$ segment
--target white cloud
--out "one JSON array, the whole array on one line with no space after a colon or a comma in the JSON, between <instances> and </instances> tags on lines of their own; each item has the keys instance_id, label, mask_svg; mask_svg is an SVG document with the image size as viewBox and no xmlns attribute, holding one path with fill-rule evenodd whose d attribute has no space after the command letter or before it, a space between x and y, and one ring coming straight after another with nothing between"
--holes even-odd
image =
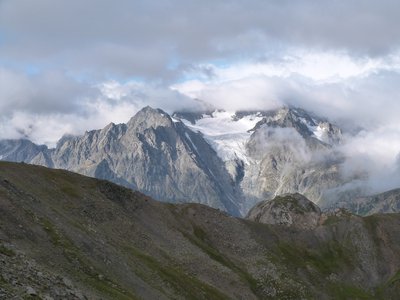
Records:
<instances>
[{"instance_id":1,"label":"white cloud","mask_svg":"<svg viewBox=\"0 0 400 300\"><path fill-rule=\"evenodd\" d=\"M253 76L274 76L286 78L296 75L305 77L315 81L330 82L337 82L348 78L367 75L377 69L382 69L385 65L384 59L380 58L355 58L341 52L312 52L304 50L293 50L284 55L282 59L263 62L234 64L224 68L214 68L215 77L220 81L237 80L241 78Z\"/></svg>"},{"instance_id":2,"label":"white cloud","mask_svg":"<svg viewBox=\"0 0 400 300\"><path fill-rule=\"evenodd\" d=\"M329 119L345 130L346 142L338 149L348 157L343 165L343 173L351 178L356 174L368 173L371 177L364 183L372 192L379 192L400 186L400 176L398 160L400 149L400 128L399 124L400 104L400 54L392 54L384 57L356 59L345 54L305 52L300 55L287 56L280 61L236 64L227 67L207 66L213 69L214 77L178 83L172 87L191 97L196 97L228 110L261 109L272 109L282 105L291 105L303 108Z\"/></svg>"},{"instance_id":3,"label":"white cloud","mask_svg":"<svg viewBox=\"0 0 400 300\"><path fill-rule=\"evenodd\" d=\"M343 51L354 57L363 56L380 57L399 49L400 39L398 32L399 22L398 13L400 5L397 0L356 0L348 2L323 0L318 1L298 0L265 1L261 0L203 1L165 0L153 1L121 0L116 3L104 0L68 1L37 0L34 4L29 0L1 0L0 5L0 27L1 41L0 56L10 62L20 64L38 64L44 67L51 66L66 68L75 73L85 72L94 77L104 78L111 74L125 79L134 76L149 78L175 78L176 70L168 69L174 61L176 66L187 64L196 64L218 60L232 60L261 57L268 51L274 58L286 49L296 47L326 51ZM312 71L320 66L311 66Z\"/></svg>"},{"instance_id":4,"label":"white cloud","mask_svg":"<svg viewBox=\"0 0 400 300\"><path fill-rule=\"evenodd\" d=\"M111 122L118 123L127 122L138 110L147 105L164 109L171 113L178 109L195 109L199 104L174 90L142 82L130 81L123 84L113 81L109 81L94 85L78 81L59 72L51 72L31 76L2 68L0 72L0 138L6 139L15 138L27 138L37 143L44 143L50 146L54 146L60 137L65 133L78 135L83 134L85 130L99 129Z\"/></svg>"},{"instance_id":5,"label":"white cloud","mask_svg":"<svg viewBox=\"0 0 400 300\"><path fill-rule=\"evenodd\" d=\"M307 52L298 50L279 61L260 63L239 63L224 67L210 65L206 66L212 70L213 77L184 81L171 87L192 98L198 98L223 108L231 110L250 108L268 109L284 104L294 105L308 109L335 119L354 119L359 125L369 127L368 123L385 122L396 119L396 115L400 108L399 100L400 64L400 54L373 59L369 58L356 59L342 53L331 52L327 53ZM190 78L196 76L189 74Z\"/></svg>"},{"instance_id":6,"label":"white cloud","mask_svg":"<svg viewBox=\"0 0 400 300\"><path fill-rule=\"evenodd\" d=\"M372 57L354 57L342 52L335 51L327 52L320 52L303 49L293 49L282 51L278 60L276 57L262 61L234 61L227 65L220 66L211 64L200 64L199 67L186 70L185 74L187 78L196 78L196 80L185 82L175 85L175 88L186 93L191 91L187 85L196 82L198 88L204 87L198 83L221 83L238 80L250 77L261 77L259 76L286 78L297 77L303 77L311 80L317 83L333 83L359 77L366 77L372 73L384 70L395 71L400 71L400 53L395 53L382 57L370 58ZM203 69L208 69L212 76L204 80L202 72Z\"/></svg>"},{"instance_id":7,"label":"white cloud","mask_svg":"<svg viewBox=\"0 0 400 300\"><path fill-rule=\"evenodd\" d=\"M256 77L248 78L221 83L216 83L202 84L197 81L193 81L185 83L180 86L176 85L173 88L178 90L194 98L198 98L207 102L218 108L234 111L241 110L264 110L277 108L282 105L282 102L279 93L279 87L270 80L264 80L264 78Z\"/></svg>"}]
</instances>

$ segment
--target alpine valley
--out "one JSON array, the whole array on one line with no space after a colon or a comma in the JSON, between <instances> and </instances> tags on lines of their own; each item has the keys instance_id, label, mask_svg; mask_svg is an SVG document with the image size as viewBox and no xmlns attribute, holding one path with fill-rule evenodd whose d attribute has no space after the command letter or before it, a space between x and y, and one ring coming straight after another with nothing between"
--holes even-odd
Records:
<instances>
[{"instance_id":1,"label":"alpine valley","mask_svg":"<svg viewBox=\"0 0 400 300\"><path fill-rule=\"evenodd\" d=\"M397 212L399 192L394 191L374 197L365 186L358 184L368 178L369 174L362 172L348 174L342 170L346 165L346 157L339 149L344 140L344 134L341 128L325 119L299 108L287 107L270 111L246 111L230 112L219 110L209 110L194 112L176 112L169 114L159 109L144 107L125 124L109 124L104 129L86 132L80 136L65 135L58 142L55 148L35 144L25 139L0 141L0 158L5 161L20 162L67 170L89 176L108 180L143 193L158 200L174 203L199 203L223 210L234 216L243 216L257 203L285 193L301 193L325 210L343 206L356 213L367 214L372 211L371 201L379 202L379 212Z\"/></svg>"}]
</instances>

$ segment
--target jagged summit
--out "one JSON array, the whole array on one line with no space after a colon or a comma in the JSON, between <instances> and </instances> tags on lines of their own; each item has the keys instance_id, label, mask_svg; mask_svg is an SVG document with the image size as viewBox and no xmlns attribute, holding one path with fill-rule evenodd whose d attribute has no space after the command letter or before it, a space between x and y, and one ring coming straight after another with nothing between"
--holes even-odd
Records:
<instances>
[{"instance_id":1,"label":"jagged summit","mask_svg":"<svg viewBox=\"0 0 400 300\"><path fill-rule=\"evenodd\" d=\"M68 141L70 141L74 139L80 137L75 135L69 134L64 134L58 141L56 145L56 147L60 147L65 143Z\"/></svg>"},{"instance_id":2,"label":"jagged summit","mask_svg":"<svg viewBox=\"0 0 400 300\"><path fill-rule=\"evenodd\" d=\"M302 110L298 110L286 107L280 109L273 111L268 112L260 122L256 125L255 129L256 129L265 124L272 127L288 127L295 128L298 132L304 136L311 136L312 132L309 130L308 126L317 126L317 120L311 118L309 114Z\"/></svg>"},{"instance_id":3,"label":"jagged summit","mask_svg":"<svg viewBox=\"0 0 400 300\"><path fill-rule=\"evenodd\" d=\"M140 110L131 118L127 124L128 128L133 128L137 129L142 130L146 128L152 127L154 128L158 126L172 126L173 122L171 118L167 113L160 109L149 107L151 106L146 106Z\"/></svg>"},{"instance_id":4,"label":"jagged summit","mask_svg":"<svg viewBox=\"0 0 400 300\"><path fill-rule=\"evenodd\" d=\"M277 110L266 112L262 120L256 124L255 128L252 131L256 130L263 126L277 128L294 128L304 139L315 138L320 141L329 144L337 144L342 138L341 129L336 126L325 119L318 117L311 113L299 108L285 107Z\"/></svg>"}]
</instances>

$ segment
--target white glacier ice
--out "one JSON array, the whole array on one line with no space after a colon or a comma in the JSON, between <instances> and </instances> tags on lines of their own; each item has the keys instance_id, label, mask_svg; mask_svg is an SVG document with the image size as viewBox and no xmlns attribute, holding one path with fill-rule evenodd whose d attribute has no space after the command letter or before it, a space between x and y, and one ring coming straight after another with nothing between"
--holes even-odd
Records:
<instances>
[{"instance_id":1,"label":"white glacier ice","mask_svg":"<svg viewBox=\"0 0 400 300\"><path fill-rule=\"evenodd\" d=\"M235 112L217 111L209 115L205 115L193 125L188 121L183 119L182 122L191 129L202 133L204 137L214 149L223 161L227 161L236 159L240 159L246 163L248 163L248 157L246 153L245 145L251 134L250 130L262 119L261 114L255 114L247 115L241 118L235 118Z\"/></svg>"}]
</instances>

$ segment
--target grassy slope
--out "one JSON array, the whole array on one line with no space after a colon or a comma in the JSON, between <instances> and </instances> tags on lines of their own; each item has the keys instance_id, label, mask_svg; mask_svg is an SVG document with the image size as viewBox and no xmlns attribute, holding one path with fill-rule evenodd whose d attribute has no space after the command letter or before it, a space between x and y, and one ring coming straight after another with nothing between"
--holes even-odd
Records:
<instances>
[{"instance_id":1,"label":"grassy slope","mask_svg":"<svg viewBox=\"0 0 400 300\"><path fill-rule=\"evenodd\" d=\"M0 257L8 269L0 269L0 295L18 295L28 298L33 296L26 293L26 286L33 287L38 296L63 294L73 290L76 296L85 295L91 299L180 299L315 299L390 299L399 293L400 241L396 234L400 228L399 215L373 216L364 219L352 216L331 220L314 231L298 231L277 226L270 226L230 217L220 211L196 204L174 205L157 202L143 195L109 183L68 172L21 164L0 162ZM42 279L37 280L38 271Z\"/></svg>"}]
</instances>

